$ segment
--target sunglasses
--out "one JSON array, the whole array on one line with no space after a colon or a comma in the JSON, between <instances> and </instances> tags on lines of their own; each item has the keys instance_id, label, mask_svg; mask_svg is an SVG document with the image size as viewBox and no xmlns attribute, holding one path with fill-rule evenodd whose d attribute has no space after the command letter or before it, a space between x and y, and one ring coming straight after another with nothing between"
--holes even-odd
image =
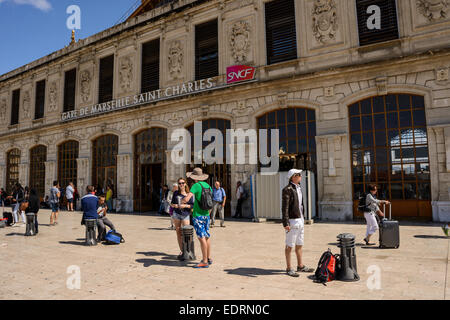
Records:
<instances>
[{"instance_id":1,"label":"sunglasses","mask_svg":"<svg viewBox=\"0 0 450 320\"><path fill-rule=\"evenodd\" d=\"M181 185L185 185L187 183L183 182L179 182L178 184Z\"/></svg>"},{"instance_id":2,"label":"sunglasses","mask_svg":"<svg viewBox=\"0 0 450 320\"><path fill-rule=\"evenodd\" d=\"M294 174L294 177L301 177L301 174Z\"/></svg>"}]
</instances>

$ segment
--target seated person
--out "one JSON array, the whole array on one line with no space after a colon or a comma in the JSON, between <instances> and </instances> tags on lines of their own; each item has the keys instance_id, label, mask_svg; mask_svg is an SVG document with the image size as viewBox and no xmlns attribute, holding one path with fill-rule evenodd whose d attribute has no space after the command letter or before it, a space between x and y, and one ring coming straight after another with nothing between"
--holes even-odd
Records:
<instances>
[{"instance_id":1,"label":"seated person","mask_svg":"<svg viewBox=\"0 0 450 320\"><path fill-rule=\"evenodd\" d=\"M100 242L104 240L105 240L106 230L105 224L108 228L109 226L111 230L115 230L115 228L111 221L106 217L108 208L106 204L105 196L101 195L99 197L98 210L97 208L98 218L97 222L98 230L98 237L97 241Z\"/></svg>"},{"instance_id":2,"label":"seated person","mask_svg":"<svg viewBox=\"0 0 450 320\"><path fill-rule=\"evenodd\" d=\"M40 204L41 208L45 209L49 209L51 208L49 202L49 197L48 194L45 198L45 200L41 201Z\"/></svg>"}]
</instances>

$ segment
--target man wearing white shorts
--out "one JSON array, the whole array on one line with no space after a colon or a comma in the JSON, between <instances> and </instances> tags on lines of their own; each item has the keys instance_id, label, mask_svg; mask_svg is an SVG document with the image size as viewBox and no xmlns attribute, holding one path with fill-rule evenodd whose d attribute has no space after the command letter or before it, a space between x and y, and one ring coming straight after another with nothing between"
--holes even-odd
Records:
<instances>
[{"instance_id":1,"label":"man wearing white shorts","mask_svg":"<svg viewBox=\"0 0 450 320\"><path fill-rule=\"evenodd\" d=\"M282 214L283 226L286 231L286 244L285 253L287 266L286 271L289 276L295 277L299 277L298 272L313 272L314 269L306 267L302 262L302 250L304 243L304 204L302 192L300 185L301 179L301 170L292 169L288 173L289 184L282 190ZM291 267L291 253L294 246L298 265L296 273Z\"/></svg>"}]
</instances>

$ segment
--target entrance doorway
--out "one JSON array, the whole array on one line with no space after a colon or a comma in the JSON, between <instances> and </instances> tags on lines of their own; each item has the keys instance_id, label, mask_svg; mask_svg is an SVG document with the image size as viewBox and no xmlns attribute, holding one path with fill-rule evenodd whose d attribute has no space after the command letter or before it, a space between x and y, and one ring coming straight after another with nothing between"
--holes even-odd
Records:
<instances>
[{"instance_id":1,"label":"entrance doorway","mask_svg":"<svg viewBox=\"0 0 450 320\"><path fill-rule=\"evenodd\" d=\"M150 128L142 131L135 135L134 156L134 207L136 211L143 212L158 211L160 203L160 189L162 185L166 183L165 153L167 144L167 130L163 128Z\"/></svg>"},{"instance_id":2,"label":"entrance doorway","mask_svg":"<svg viewBox=\"0 0 450 320\"><path fill-rule=\"evenodd\" d=\"M137 207L140 213L141 212L158 211L159 207L160 188L162 183L162 164L144 164L139 166L139 174L138 172L140 178L137 198L138 200Z\"/></svg>"},{"instance_id":3,"label":"entrance doorway","mask_svg":"<svg viewBox=\"0 0 450 320\"><path fill-rule=\"evenodd\" d=\"M231 183L231 166L226 164L217 164L215 163L210 165L204 164L193 165L195 164L186 165L186 172L191 172L196 167L202 168L203 172L209 175L209 179L205 181L213 188L215 181L219 181L226 194L225 217L231 217L231 204L232 192L235 192L235 188L232 188ZM202 137L208 129L219 129L224 137L226 137L226 130L231 128L231 123L229 120L214 118L212 119L202 120ZM192 141L191 144L193 155L194 141L193 143L194 135L194 124L186 128L190 132ZM210 142L203 141L203 147L206 147ZM227 154L226 153L225 145L223 145L223 155Z\"/></svg>"},{"instance_id":4,"label":"entrance doorway","mask_svg":"<svg viewBox=\"0 0 450 320\"><path fill-rule=\"evenodd\" d=\"M114 135L106 135L100 137L93 141L93 155L92 178L93 185L96 187L98 192L104 194L108 185L112 186L113 194L113 198L116 198L117 192L117 164L118 142L118 136Z\"/></svg>"}]
</instances>

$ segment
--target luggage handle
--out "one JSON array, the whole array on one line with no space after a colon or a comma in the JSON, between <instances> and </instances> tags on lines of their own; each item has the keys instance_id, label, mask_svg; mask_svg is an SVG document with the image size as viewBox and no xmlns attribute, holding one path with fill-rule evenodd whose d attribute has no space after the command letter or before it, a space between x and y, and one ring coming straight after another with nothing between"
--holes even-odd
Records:
<instances>
[{"instance_id":1,"label":"luggage handle","mask_svg":"<svg viewBox=\"0 0 450 320\"><path fill-rule=\"evenodd\" d=\"M389 208L389 220L392 220L391 212L392 210L391 203L388 204ZM386 216L386 203L384 203L383 206L383 212Z\"/></svg>"}]
</instances>

